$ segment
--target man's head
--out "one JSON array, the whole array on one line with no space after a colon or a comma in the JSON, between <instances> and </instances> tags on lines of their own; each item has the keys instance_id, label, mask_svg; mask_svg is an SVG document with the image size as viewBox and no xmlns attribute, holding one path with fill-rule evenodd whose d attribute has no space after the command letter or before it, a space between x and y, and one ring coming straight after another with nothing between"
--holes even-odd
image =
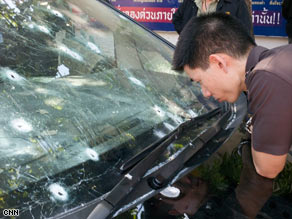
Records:
<instances>
[{"instance_id":1,"label":"man's head","mask_svg":"<svg viewBox=\"0 0 292 219\"><path fill-rule=\"evenodd\" d=\"M245 65L249 51L256 45L254 41L247 31L237 19L229 15L217 13L210 14L192 18L184 28L180 36L174 53L173 66L174 70L185 70L188 75L195 81L200 82L203 93L206 97L213 96L220 101L235 102L240 93L245 87L244 81Z\"/></svg>"}]
</instances>

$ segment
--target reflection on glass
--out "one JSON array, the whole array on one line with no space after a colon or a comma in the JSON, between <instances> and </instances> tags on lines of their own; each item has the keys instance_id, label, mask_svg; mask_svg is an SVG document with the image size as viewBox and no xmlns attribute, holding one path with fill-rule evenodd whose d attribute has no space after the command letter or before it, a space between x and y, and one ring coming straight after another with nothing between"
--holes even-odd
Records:
<instances>
[{"instance_id":1,"label":"reflection on glass","mask_svg":"<svg viewBox=\"0 0 292 219\"><path fill-rule=\"evenodd\" d=\"M173 50L146 31L118 13L94 0L80 0L36 1L28 0L26 1L0 1L1 12L0 17L0 101L1 122L0 173L0 194L7 195L0 207L8 207L33 183L37 183L33 193L22 197L26 200L24 209L28 209L35 203L47 203L50 210L59 201L65 202L69 199L77 205L79 204L76 193L85 188L87 183L95 183L97 187L90 187L92 193L81 200L85 202L94 199L110 189L119 178L113 178L106 188L102 183L109 176L117 174L116 167L140 151L146 146L169 133L181 123L190 118L206 112L204 108L196 99L197 87L186 86L188 78L170 69ZM13 197L8 195L12 190L17 194ZM95 165L96 171L90 171L91 165ZM42 212L48 216L55 211ZM40 202L39 196L48 195Z\"/></svg>"}]
</instances>

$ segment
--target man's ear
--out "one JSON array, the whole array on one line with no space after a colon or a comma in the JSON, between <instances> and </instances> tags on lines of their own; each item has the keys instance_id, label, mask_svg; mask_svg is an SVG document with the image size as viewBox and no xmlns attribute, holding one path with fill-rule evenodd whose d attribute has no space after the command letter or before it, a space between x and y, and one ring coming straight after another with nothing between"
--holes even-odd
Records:
<instances>
[{"instance_id":1,"label":"man's ear","mask_svg":"<svg viewBox=\"0 0 292 219\"><path fill-rule=\"evenodd\" d=\"M209 63L214 65L215 63L215 67L216 66L220 69L222 69L226 74L227 72L227 63L226 56L222 54L223 55L219 54L211 54L209 57Z\"/></svg>"}]
</instances>

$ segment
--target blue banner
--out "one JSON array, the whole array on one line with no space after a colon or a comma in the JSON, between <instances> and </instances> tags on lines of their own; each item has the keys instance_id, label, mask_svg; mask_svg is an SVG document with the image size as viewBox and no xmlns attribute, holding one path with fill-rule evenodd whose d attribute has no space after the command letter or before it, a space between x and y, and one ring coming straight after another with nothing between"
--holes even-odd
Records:
<instances>
[{"instance_id":1,"label":"blue banner","mask_svg":"<svg viewBox=\"0 0 292 219\"><path fill-rule=\"evenodd\" d=\"M252 10L253 8L252 16L252 20L254 28L254 34L256 35L273 36L286 36L285 27L286 22L284 18L282 17L281 10L282 0L253 0L252 3Z\"/></svg>"},{"instance_id":2,"label":"blue banner","mask_svg":"<svg viewBox=\"0 0 292 219\"><path fill-rule=\"evenodd\" d=\"M111 0L112 5L113 5L120 10L148 28L152 30L174 31L174 28L172 22L173 15L183 0Z\"/></svg>"},{"instance_id":3,"label":"blue banner","mask_svg":"<svg viewBox=\"0 0 292 219\"><path fill-rule=\"evenodd\" d=\"M173 14L184 0L111 0L111 2L114 6L145 26L152 30L175 31L172 23ZM286 36L285 27L286 22L281 13L281 9L282 0L252 0L252 20L254 28L254 35L273 36Z\"/></svg>"}]
</instances>

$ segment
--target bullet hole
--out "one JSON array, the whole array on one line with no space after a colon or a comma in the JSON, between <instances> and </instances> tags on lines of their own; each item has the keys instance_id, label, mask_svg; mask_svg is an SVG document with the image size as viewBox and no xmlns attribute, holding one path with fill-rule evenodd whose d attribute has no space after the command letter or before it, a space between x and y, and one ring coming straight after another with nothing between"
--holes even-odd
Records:
<instances>
[{"instance_id":1,"label":"bullet hole","mask_svg":"<svg viewBox=\"0 0 292 219\"><path fill-rule=\"evenodd\" d=\"M165 113L160 107L155 105L153 108L153 109L158 116L162 117L166 114Z\"/></svg>"},{"instance_id":2,"label":"bullet hole","mask_svg":"<svg viewBox=\"0 0 292 219\"><path fill-rule=\"evenodd\" d=\"M18 131L23 132L28 132L32 131L32 125L28 122L21 118L18 118L11 121L11 126Z\"/></svg>"},{"instance_id":3,"label":"bullet hole","mask_svg":"<svg viewBox=\"0 0 292 219\"><path fill-rule=\"evenodd\" d=\"M69 196L67 192L64 187L56 183L51 184L48 188L48 189L51 194L51 199L55 201L60 201L64 202L69 200Z\"/></svg>"},{"instance_id":4,"label":"bullet hole","mask_svg":"<svg viewBox=\"0 0 292 219\"><path fill-rule=\"evenodd\" d=\"M94 161L99 161L99 154L98 156L97 152L90 148L87 148L85 151L85 152L90 159Z\"/></svg>"}]
</instances>

